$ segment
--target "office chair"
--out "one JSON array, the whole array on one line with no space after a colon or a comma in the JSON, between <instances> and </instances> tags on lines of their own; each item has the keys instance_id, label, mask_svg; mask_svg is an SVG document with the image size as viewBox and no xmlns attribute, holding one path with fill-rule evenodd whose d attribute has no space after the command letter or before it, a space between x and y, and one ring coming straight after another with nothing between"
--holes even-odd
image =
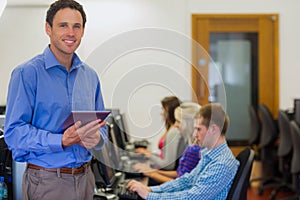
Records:
<instances>
[{"instance_id":1,"label":"office chair","mask_svg":"<svg viewBox=\"0 0 300 200\"><path fill-rule=\"evenodd\" d=\"M253 105L252 104L249 108L250 122L250 137L248 141L249 146L254 150L255 154L255 160L260 160L260 143L259 145L260 140L261 128L261 124L257 111Z\"/></svg>"},{"instance_id":2,"label":"office chair","mask_svg":"<svg viewBox=\"0 0 300 200\"><path fill-rule=\"evenodd\" d=\"M291 135L290 120L289 115L284 111L279 109L278 114L278 119L279 135L280 141L277 154L279 158L279 170L282 176L282 178L279 183L271 193L270 198L271 200L275 199L276 195L280 190L285 189L292 191L291 180L291 164L292 154L293 152Z\"/></svg>"},{"instance_id":3,"label":"office chair","mask_svg":"<svg viewBox=\"0 0 300 200\"><path fill-rule=\"evenodd\" d=\"M226 199L229 200L246 200L247 198L247 190L249 182L249 180L251 172L255 154L253 150L249 148L246 148L236 156L237 160L239 160L240 164L240 165L234 179Z\"/></svg>"},{"instance_id":4,"label":"office chair","mask_svg":"<svg viewBox=\"0 0 300 200\"><path fill-rule=\"evenodd\" d=\"M255 146L259 145L260 135L261 127L261 123L256 110L252 104L249 108L250 120L250 124L251 124L250 128L251 130L249 142L250 147L253 148Z\"/></svg>"},{"instance_id":5,"label":"office chair","mask_svg":"<svg viewBox=\"0 0 300 200\"><path fill-rule=\"evenodd\" d=\"M261 177L250 180L250 183L257 181L262 181L262 183L258 189L258 193L260 196L263 192L264 188L267 188L275 186L279 183L280 179L277 178L278 172L278 162L276 142L278 138L278 129L277 124L269 110L268 107L261 103L258 108L259 114L261 121L261 125L260 144L260 157L262 164L263 170L263 177Z\"/></svg>"},{"instance_id":6,"label":"office chair","mask_svg":"<svg viewBox=\"0 0 300 200\"><path fill-rule=\"evenodd\" d=\"M293 189L296 194L294 197L296 198L294 199L300 199L300 157L300 129L299 124L298 124L294 121L293 120L290 124L291 128L291 134L293 149L293 153L291 167L292 179Z\"/></svg>"}]
</instances>

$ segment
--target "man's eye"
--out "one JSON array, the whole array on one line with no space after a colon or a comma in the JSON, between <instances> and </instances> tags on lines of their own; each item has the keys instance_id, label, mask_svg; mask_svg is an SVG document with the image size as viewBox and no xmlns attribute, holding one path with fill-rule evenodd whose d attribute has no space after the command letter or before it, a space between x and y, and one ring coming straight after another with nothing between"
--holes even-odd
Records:
<instances>
[{"instance_id":1,"label":"man's eye","mask_svg":"<svg viewBox=\"0 0 300 200\"><path fill-rule=\"evenodd\" d=\"M76 26L73 27L79 29L82 27L80 25L76 25Z\"/></svg>"}]
</instances>

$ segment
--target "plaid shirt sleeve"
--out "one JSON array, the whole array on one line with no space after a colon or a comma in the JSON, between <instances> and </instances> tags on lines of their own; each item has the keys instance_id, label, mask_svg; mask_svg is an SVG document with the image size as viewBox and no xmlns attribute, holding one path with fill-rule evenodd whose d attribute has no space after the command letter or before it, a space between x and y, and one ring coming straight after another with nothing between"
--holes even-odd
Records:
<instances>
[{"instance_id":1,"label":"plaid shirt sleeve","mask_svg":"<svg viewBox=\"0 0 300 200\"><path fill-rule=\"evenodd\" d=\"M216 155L204 155L195 169L190 173L188 173L177 179L158 186L151 187L152 192L148 195L147 199L151 200L157 199L166 200L189 199L193 200L204 199L226 199L229 190L238 167L238 162L233 156L230 151L216 152Z\"/></svg>"}]
</instances>

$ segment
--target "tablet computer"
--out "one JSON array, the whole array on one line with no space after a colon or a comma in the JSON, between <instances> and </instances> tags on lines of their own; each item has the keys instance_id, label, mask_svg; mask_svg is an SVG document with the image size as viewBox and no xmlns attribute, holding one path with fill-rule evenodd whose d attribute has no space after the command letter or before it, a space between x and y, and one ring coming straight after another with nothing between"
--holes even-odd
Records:
<instances>
[{"instance_id":1,"label":"tablet computer","mask_svg":"<svg viewBox=\"0 0 300 200\"><path fill-rule=\"evenodd\" d=\"M82 125L84 125L88 123L97 119L102 119L100 120L104 121L110 113L110 111L72 111L68 116L64 122L63 125L63 129L66 129L75 123L75 122L80 121L82 122Z\"/></svg>"}]
</instances>

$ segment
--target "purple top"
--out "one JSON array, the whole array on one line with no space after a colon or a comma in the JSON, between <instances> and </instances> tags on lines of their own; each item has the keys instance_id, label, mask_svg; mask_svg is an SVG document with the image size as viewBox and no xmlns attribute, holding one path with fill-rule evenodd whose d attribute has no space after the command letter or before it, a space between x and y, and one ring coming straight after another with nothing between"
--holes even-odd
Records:
<instances>
[{"instance_id":1,"label":"purple top","mask_svg":"<svg viewBox=\"0 0 300 200\"><path fill-rule=\"evenodd\" d=\"M200 155L199 153L201 149L202 148L197 145L190 146L189 144L185 150L182 155L179 161L179 165L176 171L179 177L195 168L195 167L198 163L200 159Z\"/></svg>"}]
</instances>

